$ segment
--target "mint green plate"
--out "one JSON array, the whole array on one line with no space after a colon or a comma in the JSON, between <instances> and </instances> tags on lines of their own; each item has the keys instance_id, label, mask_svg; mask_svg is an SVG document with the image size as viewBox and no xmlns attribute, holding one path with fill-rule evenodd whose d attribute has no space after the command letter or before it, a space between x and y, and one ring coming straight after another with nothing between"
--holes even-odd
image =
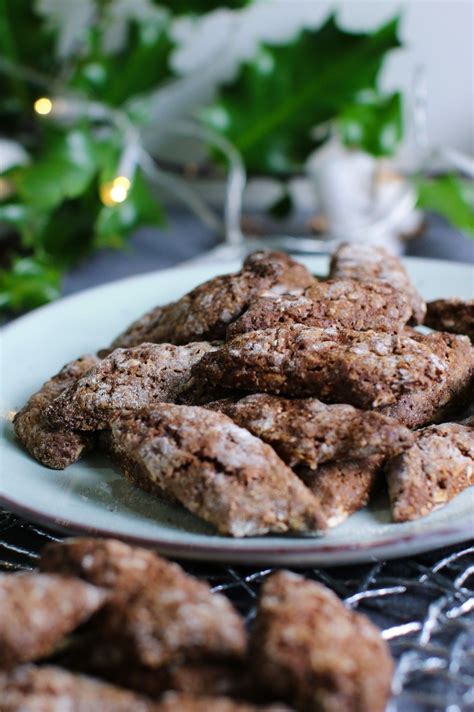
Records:
<instances>
[{"instance_id":1,"label":"mint green plate","mask_svg":"<svg viewBox=\"0 0 474 712\"><path fill-rule=\"evenodd\" d=\"M63 299L15 321L2 331L1 356L2 362L0 503L33 520L61 531L113 536L153 546L162 553L183 558L254 564L330 565L399 557L466 540L474 535L474 488L465 491L445 507L418 521L401 524L391 524L387 501L380 499L351 517L341 526L322 536L307 537L273 536L233 539L216 535L212 528L179 507L166 504L133 487L101 456L93 454L62 472L49 470L33 461L15 442L8 414L20 408L31 394L66 362L77 356L103 347L132 320L151 307L177 298L201 282L221 272L223 265L208 263L167 270L119 281ZM415 283L426 299L455 296L468 299L474 297L474 272L472 266L430 260L406 259L406 265ZM313 257L301 260L318 274L327 271L327 257ZM225 263L226 271L238 270L239 264Z\"/></svg>"}]
</instances>

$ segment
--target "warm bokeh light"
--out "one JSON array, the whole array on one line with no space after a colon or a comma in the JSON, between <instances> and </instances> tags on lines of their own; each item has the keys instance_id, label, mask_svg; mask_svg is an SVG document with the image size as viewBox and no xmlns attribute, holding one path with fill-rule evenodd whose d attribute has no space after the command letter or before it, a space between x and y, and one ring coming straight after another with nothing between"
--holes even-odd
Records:
<instances>
[{"instance_id":1,"label":"warm bokeh light","mask_svg":"<svg viewBox=\"0 0 474 712\"><path fill-rule=\"evenodd\" d=\"M124 186L113 184L110 191L110 196L114 203L120 203L125 201L127 197L127 191Z\"/></svg>"},{"instance_id":2,"label":"warm bokeh light","mask_svg":"<svg viewBox=\"0 0 474 712\"><path fill-rule=\"evenodd\" d=\"M34 102L34 108L35 112L41 115L48 115L52 111L53 105L52 101L46 97L41 97Z\"/></svg>"},{"instance_id":3,"label":"warm bokeh light","mask_svg":"<svg viewBox=\"0 0 474 712\"><path fill-rule=\"evenodd\" d=\"M130 189L131 185L131 181L125 176L117 176L113 181L113 186L119 186L126 190L127 191Z\"/></svg>"},{"instance_id":4,"label":"warm bokeh light","mask_svg":"<svg viewBox=\"0 0 474 712\"><path fill-rule=\"evenodd\" d=\"M119 176L111 182L104 183L100 188L100 192L101 202L108 207L124 202L126 200L131 183L129 179L124 176Z\"/></svg>"}]
</instances>

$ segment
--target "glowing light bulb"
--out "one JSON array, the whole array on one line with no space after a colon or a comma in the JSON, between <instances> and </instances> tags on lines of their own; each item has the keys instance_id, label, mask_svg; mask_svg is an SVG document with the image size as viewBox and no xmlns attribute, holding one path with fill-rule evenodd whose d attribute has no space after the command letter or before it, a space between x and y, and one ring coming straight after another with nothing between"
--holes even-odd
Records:
<instances>
[{"instance_id":1,"label":"glowing light bulb","mask_svg":"<svg viewBox=\"0 0 474 712\"><path fill-rule=\"evenodd\" d=\"M48 115L52 111L53 105L52 101L46 97L41 97L36 100L33 105L35 112L41 115Z\"/></svg>"},{"instance_id":2,"label":"glowing light bulb","mask_svg":"<svg viewBox=\"0 0 474 712\"><path fill-rule=\"evenodd\" d=\"M131 182L127 177L123 176L117 176L113 181L113 186L119 186L128 192L131 186Z\"/></svg>"},{"instance_id":3,"label":"glowing light bulb","mask_svg":"<svg viewBox=\"0 0 474 712\"><path fill-rule=\"evenodd\" d=\"M124 176L118 176L111 182L104 183L100 188L100 196L104 205L110 207L123 202L126 200L131 183L129 179Z\"/></svg>"},{"instance_id":4,"label":"glowing light bulb","mask_svg":"<svg viewBox=\"0 0 474 712\"><path fill-rule=\"evenodd\" d=\"M128 192L123 185L117 185L113 184L110 190L110 197L114 203L121 203L126 200Z\"/></svg>"}]
</instances>

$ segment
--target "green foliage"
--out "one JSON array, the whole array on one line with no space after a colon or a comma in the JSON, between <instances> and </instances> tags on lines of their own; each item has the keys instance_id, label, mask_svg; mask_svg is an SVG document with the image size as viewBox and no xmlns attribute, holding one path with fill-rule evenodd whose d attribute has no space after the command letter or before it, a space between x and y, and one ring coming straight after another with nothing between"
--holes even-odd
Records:
<instances>
[{"instance_id":1,"label":"green foliage","mask_svg":"<svg viewBox=\"0 0 474 712\"><path fill-rule=\"evenodd\" d=\"M346 107L342 110L339 121L339 126L342 139L347 146L360 148L375 156L383 156L393 154L399 144L403 133L401 103L401 96L398 92L386 97L381 97L375 94L366 99L362 95L358 103Z\"/></svg>"},{"instance_id":2,"label":"green foliage","mask_svg":"<svg viewBox=\"0 0 474 712\"><path fill-rule=\"evenodd\" d=\"M418 193L418 207L428 211L435 212L443 216L454 225L472 237L474 237L474 201L468 193L468 187L455 174L430 178L419 177L416 181Z\"/></svg>"},{"instance_id":3,"label":"green foliage","mask_svg":"<svg viewBox=\"0 0 474 712\"><path fill-rule=\"evenodd\" d=\"M38 158L29 165L20 168L12 175L19 197L23 200L24 204L36 209L48 211L57 207L60 203L69 198L74 198L82 194L89 186L97 169L94 147L94 143L89 132L74 128L66 132L54 132L45 142L44 148Z\"/></svg>"},{"instance_id":4,"label":"green foliage","mask_svg":"<svg viewBox=\"0 0 474 712\"><path fill-rule=\"evenodd\" d=\"M169 59L174 46L169 34L169 20L166 16L158 14L147 21L130 23L126 43L123 49L117 53L107 54L102 44L102 35L100 29L91 29L88 34L87 51L77 64L70 83L73 88L87 94L88 98L95 99L111 106L120 106L133 97L156 88L162 82L171 78L173 74L169 65Z\"/></svg>"},{"instance_id":5,"label":"green foliage","mask_svg":"<svg viewBox=\"0 0 474 712\"><path fill-rule=\"evenodd\" d=\"M0 310L25 310L57 297L63 272L97 249L123 247L130 231L143 224L163 225L163 211L156 197L152 194L139 166L135 166L131 188L124 202L111 206L104 206L100 200L100 186L117 175L123 150L127 126L137 125L138 117L128 105L173 77L169 59L174 46L169 34L170 20L169 13L156 11L144 21L128 21L124 46L113 52L106 51L103 42L108 5L97 2L97 18L78 38L78 51L65 60L55 59L55 36L34 12L35 4L29 0L0 0L0 110L3 131L20 141L31 153L31 163L10 169L4 177L8 182L7 199L0 203L0 222L19 236L17 248L27 257L19 257L11 252L9 266L0 270ZM98 101L109 110L110 116L98 117L82 112L62 123L34 114L33 103L40 95L55 95L55 88L36 83L39 71L45 76L61 78L71 102ZM120 123L114 123L114 113L118 110L121 116ZM19 72L10 71L12 67L21 67Z\"/></svg>"},{"instance_id":6,"label":"green foliage","mask_svg":"<svg viewBox=\"0 0 474 712\"><path fill-rule=\"evenodd\" d=\"M379 98L356 113L355 104L365 90L374 95L378 73L387 52L399 46L398 34L398 20L393 20L372 33L349 33L338 28L335 18L331 16L321 28L303 31L291 42L285 45L262 45L254 59L242 65L236 78L221 89L219 99L201 113L208 125L226 135L241 152L250 171L260 173L284 174L299 169L316 143L312 135L312 128L348 113L344 122L347 129L351 110L360 132L361 145L375 145L378 150L393 147L393 141L385 143L376 135L386 128L387 124L400 126L398 100Z\"/></svg>"},{"instance_id":7,"label":"green foliage","mask_svg":"<svg viewBox=\"0 0 474 712\"><path fill-rule=\"evenodd\" d=\"M0 272L0 309L16 311L35 308L56 298L60 295L61 274L59 270L37 259L24 257L18 257L13 259L11 269Z\"/></svg>"}]
</instances>

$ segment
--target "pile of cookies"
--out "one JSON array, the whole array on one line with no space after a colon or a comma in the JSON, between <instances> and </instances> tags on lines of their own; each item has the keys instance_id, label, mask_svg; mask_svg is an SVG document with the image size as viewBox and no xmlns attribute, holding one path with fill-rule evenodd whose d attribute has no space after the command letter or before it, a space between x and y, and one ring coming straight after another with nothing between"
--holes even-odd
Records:
<instances>
[{"instance_id":1,"label":"pile of cookies","mask_svg":"<svg viewBox=\"0 0 474 712\"><path fill-rule=\"evenodd\" d=\"M380 248L345 243L332 256L328 279L316 279L305 267L283 253L259 252L249 256L238 273L213 278L175 302L149 311L96 356L85 356L65 366L14 417L15 433L32 456L48 467L64 469L93 447L103 448L131 482L160 498L180 504L216 527L218 533L238 537L289 532L301 534L322 532L340 523L367 503L375 486L387 483L394 522L422 517L474 483L474 418L465 412L474 397L474 301L447 300L425 305L399 260ZM427 333L416 328L425 323L435 330Z\"/></svg>"},{"instance_id":2,"label":"pile of cookies","mask_svg":"<svg viewBox=\"0 0 474 712\"><path fill-rule=\"evenodd\" d=\"M390 693L393 665L389 650L379 631L366 617L345 607L327 587L282 570L266 577L261 588L256 617L248 629L227 598L150 551L113 540L73 539L47 546L39 559L39 572L0 575L0 709L4 712L173 712L290 712L290 708L304 712L383 712Z\"/></svg>"}]
</instances>

